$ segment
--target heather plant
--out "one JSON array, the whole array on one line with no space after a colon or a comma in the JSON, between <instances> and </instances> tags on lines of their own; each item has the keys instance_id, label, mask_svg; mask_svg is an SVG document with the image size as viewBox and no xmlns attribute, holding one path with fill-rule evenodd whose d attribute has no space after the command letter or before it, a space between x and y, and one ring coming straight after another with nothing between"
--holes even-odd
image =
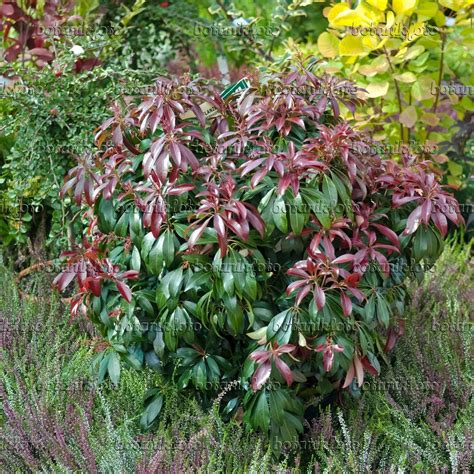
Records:
<instances>
[{"instance_id":1,"label":"heather plant","mask_svg":"<svg viewBox=\"0 0 474 474\"><path fill-rule=\"evenodd\" d=\"M14 472L27 469L49 468L53 472L60 472L61 465L64 473L74 465L85 469L89 467L90 453L75 446L68 441L72 438L80 444L89 428L87 415L91 409L90 387L92 378L87 368L91 350L84 345L85 335L74 325L68 324L57 298L50 300L44 298L49 286L43 278L34 281L29 289L39 301L21 301L11 273L2 268L0 303L0 398L1 402L0 421L0 464L3 470ZM85 463L76 464L72 459L81 459L77 454L78 449ZM84 419L75 405L76 402L84 408Z\"/></svg>"},{"instance_id":2,"label":"heather plant","mask_svg":"<svg viewBox=\"0 0 474 474\"><path fill-rule=\"evenodd\" d=\"M313 420L302 443L303 447L310 457L309 466L317 472L326 473L332 472L353 473L376 472L399 472L404 463L404 456L397 457L398 453L391 453L389 447L380 442L379 436L367 427L367 420L370 416L369 412L362 405L355 411L345 416L339 408L335 413L331 413L329 409L321 413L317 421Z\"/></svg>"},{"instance_id":3,"label":"heather plant","mask_svg":"<svg viewBox=\"0 0 474 474\"><path fill-rule=\"evenodd\" d=\"M436 472L471 472L474 464L472 436L470 428L474 422L472 378L472 312L469 305L472 300L473 280L471 245L462 248L452 241L434 268L426 277L422 285L412 292L412 306L406 312L406 334L394 349L390 364L379 379L370 378L361 399L333 412L328 409L312 421L300 446L313 454L311 463L323 472Z\"/></svg>"},{"instance_id":4,"label":"heather plant","mask_svg":"<svg viewBox=\"0 0 474 474\"><path fill-rule=\"evenodd\" d=\"M312 74L310 65L297 64L280 73L263 73L235 100L223 97L199 79L158 79L155 93L142 101L114 105L114 115L96 130L97 153L82 157L66 178L62 193L72 193L76 203L84 206L83 220L87 227L82 243L64 254L65 268L54 283L62 291L75 279L78 283L71 301L71 315L88 314L103 338L103 350L94 361L100 382L107 377L118 385L122 367L150 368L185 392L194 392L205 407L225 388L219 404L224 414L231 417L243 409L244 424L271 434L273 441L292 439L303 430L304 400L339 389L357 393L367 374L379 375L382 361L404 329L398 319L403 315L406 292L404 282L416 262L434 261L441 253L449 222L461 223L457 202L441 186L427 163L407 154L400 163L360 153L360 145L371 141L339 118L340 103L354 110L357 100L338 97L334 89L348 84ZM147 394L141 424L148 429L166 402L158 386Z\"/></svg>"},{"instance_id":5,"label":"heather plant","mask_svg":"<svg viewBox=\"0 0 474 474\"><path fill-rule=\"evenodd\" d=\"M419 465L426 468L435 466L456 472L469 472L472 467L473 444L470 427L474 421L472 380L473 374L472 357L473 331L473 317L471 305L474 285L472 269L471 244L461 249L451 244L451 252L446 252L436 266L436 270L415 293L412 308L407 315L407 335L394 352L394 361L377 401L382 415L393 416L396 420L396 429L387 430L381 425L382 433L397 444L402 438L407 446L411 446L410 453L419 458ZM379 400L383 394L385 401Z\"/></svg>"},{"instance_id":6,"label":"heather plant","mask_svg":"<svg viewBox=\"0 0 474 474\"><path fill-rule=\"evenodd\" d=\"M26 289L30 296L25 299L20 298L11 273L2 266L0 304L0 466L2 472L95 472L99 473L156 472L169 472L180 465L184 469L204 472L207 466L213 466L217 472L224 472L226 468L260 463L267 448L256 436L248 436L238 423L223 424L221 420L205 414L194 400L186 399L171 386L167 393L169 404L164 408L162 421L154 437L140 433L138 412L147 387L160 382L154 372L148 370L145 374L130 370L124 371L118 388L108 383L99 387L89 371L96 341L94 333L85 333L83 322L77 320L72 324L68 323L67 314L57 298L44 297L50 285L45 275L38 275Z\"/></svg>"}]
</instances>

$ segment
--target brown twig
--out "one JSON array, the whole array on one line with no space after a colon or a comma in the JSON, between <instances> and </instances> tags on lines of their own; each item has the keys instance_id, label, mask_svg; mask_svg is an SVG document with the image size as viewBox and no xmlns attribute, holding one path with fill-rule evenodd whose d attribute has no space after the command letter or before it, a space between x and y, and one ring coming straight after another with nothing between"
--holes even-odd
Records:
<instances>
[{"instance_id":1,"label":"brown twig","mask_svg":"<svg viewBox=\"0 0 474 474\"><path fill-rule=\"evenodd\" d=\"M402 112L402 103L400 90L398 82L394 77L394 83L395 85L400 115ZM384 45L383 49L387 59L392 74L396 74L394 69L387 50L385 46ZM400 130L401 138L400 136L402 143L404 140L403 125L400 121Z\"/></svg>"},{"instance_id":2,"label":"brown twig","mask_svg":"<svg viewBox=\"0 0 474 474\"><path fill-rule=\"evenodd\" d=\"M436 113L437 108L439 100L440 92L440 87L444 71L444 57L446 38L447 36L445 31L443 28L441 35L441 50L440 63L438 79L438 86L437 90L434 105L433 103L432 113Z\"/></svg>"},{"instance_id":3,"label":"brown twig","mask_svg":"<svg viewBox=\"0 0 474 474\"><path fill-rule=\"evenodd\" d=\"M447 37L446 32L443 27L441 34L441 50L440 63L438 79L438 85L437 89L434 103L432 109L432 114L436 113L439 101L440 93L440 88L443 75L444 71L444 58L445 46ZM428 139L433 129L430 129L427 134L426 139Z\"/></svg>"}]
</instances>

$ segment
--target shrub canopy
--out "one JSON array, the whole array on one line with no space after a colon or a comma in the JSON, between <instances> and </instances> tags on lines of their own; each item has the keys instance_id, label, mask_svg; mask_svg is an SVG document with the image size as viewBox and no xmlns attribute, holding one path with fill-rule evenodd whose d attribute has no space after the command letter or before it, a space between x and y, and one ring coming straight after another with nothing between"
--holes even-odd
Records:
<instances>
[{"instance_id":1,"label":"shrub canopy","mask_svg":"<svg viewBox=\"0 0 474 474\"><path fill-rule=\"evenodd\" d=\"M97 360L100 379L107 375L117 384L122 363L139 369L147 365L185 390L195 390L203 402L212 401L217 395L227 415L243 407L245 423L271 433L274 440L289 440L302 430L303 401L340 389L358 392L367 374L380 374L380 363L403 330L406 277L421 270L414 263L431 262L440 255L449 222L460 224L458 204L442 187L428 164L407 153L397 162L370 153L371 140L342 121L339 114L341 104L353 111L358 102L350 82L315 76L309 67L300 64L282 73L262 73L241 96L223 99L212 85L186 77L179 79L159 78L155 93L138 103L114 104L113 115L96 132L97 154L83 157L68 175L62 193L72 192L77 204L83 203L88 230L81 246L66 252L67 266L54 282L63 291L77 276L77 288L71 300L71 313L86 312L99 327L106 343ZM149 427L159 412L164 399L156 389L147 398L142 424Z\"/></svg>"}]
</instances>

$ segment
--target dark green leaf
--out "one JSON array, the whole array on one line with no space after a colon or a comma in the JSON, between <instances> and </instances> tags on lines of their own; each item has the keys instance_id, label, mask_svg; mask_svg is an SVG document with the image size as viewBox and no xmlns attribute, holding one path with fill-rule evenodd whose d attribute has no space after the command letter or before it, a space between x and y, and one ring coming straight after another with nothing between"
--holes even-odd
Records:
<instances>
[{"instance_id":1,"label":"dark green leaf","mask_svg":"<svg viewBox=\"0 0 474 474\"><path fill-rule=\"evenodd\" d=\"M110 379L114 385L118 385L120 378L120 360L118 356L115 352L111 352L109 360L109 363L107 367L109 374Z\"/></svg>"},{"instance_id":2,"label":"dark green leaf","mask_svg":"<svg viewBox=\"0 0 474 474\"><path fill-rule=\"evenodd\" d=\"M273 221L276 227L284 234L288 233L288 221L287 216L286 205L283 196L277 196L273 203L272 209L273 215Z\"/></svg>"},{"instance_id":3,"label":"dark green leaf","mask_svg":"<svg viewBox=\"0 0 474 474\"><path fill-rule=\"evenodd\" d=\"M162 408L163 402L163 397L161 394L157 394L148 404L143 412L140 420L140 424L143 429L148 429L152 424L155 420L159 414Z\"/></svg>"}]
</instances>

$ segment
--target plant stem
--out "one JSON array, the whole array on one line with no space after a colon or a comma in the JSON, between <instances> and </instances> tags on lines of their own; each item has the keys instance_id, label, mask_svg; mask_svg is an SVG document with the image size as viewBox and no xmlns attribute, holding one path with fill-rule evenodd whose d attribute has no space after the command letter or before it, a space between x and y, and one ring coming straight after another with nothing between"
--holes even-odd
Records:
<instances>
[{"instance_id":1,"label":"plant stem","mask_svg":"<svg viewBox=\"0 0 474 474\"><path fill-rule=\"evenodd\" d=\"M408 127L407 132L407 142L409 145L410 141L410 137L411 131ZM409 104L411 107L412 103L412 100L411 91L409 94Z\"/></svg>"},{"instance_id":2,"label":"plant stem","mask_svg":"<svg viewBox=\"0 0 474 474\"><path fill-rule=\"evenodd\" d=\"M443 27L441 34L441 51L439 71L438 80L438 85L437 89L434 103L432 109L432 114L436 113L437 108L439 101L440 91L440 87L443 76L444 70L444 58L445 46L447 37L446 32ZM432 131L431 128L427 134L426 139L428 139Z\"/></svg>"},{"instance_id":3,"label":"plant stem","mask_svg":"<svg viewBox=\"0 0 474 474\"><path fill-rule=\"evenodd\" d=\"M400 90L398 82L394 77L394 83L395 85L400 115L402 112L402 103ZM387 59L392 74L396 74L394 69L387 50L385 46L384 45L383 49ZM403 124L400 121L400 138L403 143L404 141Z\"/></svg>"},{"instance_id":4,"label":"plant stem","mask_svg":"<svg viewBox=\"0 0 474 474\"><path fill-rule=\"evenodd\" d=\"M267 54L268 55L271 57L272 51L276 37L274 34L271 40ZM289 10L287 10L284 17L281 22L282 25L286 22L289 16ZM299 7L299 4L298 5Z\"/></svg>"},{"instance_id":5,"label":"plant stem","mask_svg":"<svg viewBox=\"0 0 474 474\"><path fill-rule=\"evenodd\" d=\"M439 100L440 92L440 87L444 71L444 57L446 38L446 33L444 29L443 28L441 35L441 42L442 40L441 48L440 65L439 69L438 84L435 100L432 111L434 113L436 112Z\"/></svg>"}]
</instances>

